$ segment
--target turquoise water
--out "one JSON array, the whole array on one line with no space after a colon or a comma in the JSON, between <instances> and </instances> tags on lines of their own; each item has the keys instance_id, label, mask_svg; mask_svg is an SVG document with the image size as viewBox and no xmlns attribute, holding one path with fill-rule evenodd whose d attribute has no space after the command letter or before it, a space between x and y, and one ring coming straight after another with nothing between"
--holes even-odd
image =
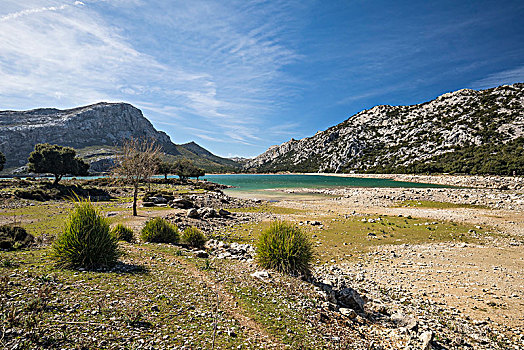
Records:
<instances>
[{"instance_id":1,"label":"turquoise water","mask_svg":"<svg viewBox=\"0 0 524 350\"><path fill-rule=\"evenodd\" d=\"M246 191L280 188L318 188L341 187L378 187L401 188L424 188L447 187L441 185L394 181L389 179L346 177L315 175L265 175L244 174L240 175L206 175L205 178L209 181L236 187L229 190Z\"/></svg>"},{"instance_id":2,"label":"turquoise water","mask_svg":"<svg viewBox=\"0 0 524 350\"><path fill-rule=\"evenodd\" d=\"M365 187L410 188L439 188L450 187L441 185L396 181L388 179L369 178L347 177L316 175L269 175L247 174L233 174L229 175L207 175L203 177L209 181L235 187L227 191L242 192L255 191L271 189L302 188L322 188L345 187ZM90 176L86 177L75 177L78 179L91 179L100 178L105 176ZM158 178L163 178L163 176L154 176ZM177 176L169 176L170 179Z\"/></svg>"}]
</instances>

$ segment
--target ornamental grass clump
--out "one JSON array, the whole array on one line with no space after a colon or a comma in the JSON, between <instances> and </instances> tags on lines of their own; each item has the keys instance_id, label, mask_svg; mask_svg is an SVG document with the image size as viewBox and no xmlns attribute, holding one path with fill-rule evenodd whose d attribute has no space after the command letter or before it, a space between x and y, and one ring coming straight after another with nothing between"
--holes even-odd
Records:
<instances>
[{"instance_id":1,"label":"ornamental grass clump","mask_svg":"<svg viewBox=\"0 0 524 350\"><path fill-rule=\"evenodd\" d=\"M91 269L111 266L115 264L120 254L118 247L118 241L110 232L110 228L108 220L101 216L97 208L88 200L78 200L70 214L63 232L58 235L51 248L51 256L55 261L58 266L66 268L82 268Z\"/></svg>"},{"instance_id":2,"label":"ornamental grass clump","mask_svg":"<svg viewBox=\"0 0 524 350\"><path fill-rule=\"evenodd\" d=\"M146 242L163 243L171 243L176 244L179 240L179 236L178 227L172 224L166 220L162 218L154 218L146 222L146 223L141 232L141 236L142 240Z\"/></svg>"},{"instance_id":3,"label":"ornamental grass clump","mask_svg":"<svg viewBox=\"0 0 524 350\"><path fill-rule=\"evenodd\" d=\"M182 241L192 247L201 248L203 247L207 240L207 238L198 228L191 226L192 227L188 227L183 231L182 236Z\"/></svg>"},{"instance_id":4,"label":"ornamental grass clump","mask_svg":"<svg viewBox=\"0 0 524 350\"><path fill-rule=\"evenodd\" d=\"M313 251L312 246L308 238L298 227L288 223L278 221L272 223L268 229L262 232L257 244L256 255L257 263L263 268L273 269L282 272L292 274L308 274L310 265L313 258Z\"/></svg>"},{"instance_id":5,"label":"ornamental grass clump","mask_svg":"<svg viewBox=\"0 0 524 350\"><path fill-rule=\"evenodd\" d=\"M122 224L117 224L116 226L112 228L111 232L113 236L114 236L118 239L116 240L128 242L130 243L134 241L133 229L129 228Z\"/></svg>"}]
</instances>

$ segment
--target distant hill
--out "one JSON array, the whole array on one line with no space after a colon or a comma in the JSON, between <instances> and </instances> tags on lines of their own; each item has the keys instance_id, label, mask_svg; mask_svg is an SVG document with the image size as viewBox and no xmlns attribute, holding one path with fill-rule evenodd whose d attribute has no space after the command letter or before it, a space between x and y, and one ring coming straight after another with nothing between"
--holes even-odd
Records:
<instances>
[{"instance_id":1,"label":"distant hill","mask_svg":"<svg viewBox=\"0 0 524 350\"><path fill-rule=\"evenodd\" d=\"M271 147L264 153L247 162L244 166L245 171L266 172L291 171L296 172L448 172L482 174L524 174L524 84L518 83L479 91L465 89L445 94L431 101L411 106L398 106L380 105L356 114L341 123L326 130L317 132L314 136L298 140L293 139L280 145Z\"/></svg>"},{"instance_id":2,"label":"distant hill","mask_svg":"<svg viewBox=\"0 0 524 350\"><path fill-rule=\"evenodd\" d=\"M85 158L91 165L92 171L105 171L111 164L117 147L122 140L131 137L143 137L155 139L162 147L163 152L172 158L188 158L209 172L231 171L239 168L239 164L229 159L218 157L193 142L180 145L172 143L167 134L154 128L150 121L145 118L140 110L127 103L98 103L92 105L64 110L47 108L27 111L0 111L0 151L4 153L7 159L6 168L11 169L25 165L29 154L37 143L49 143L76 148L81 157Z\"/></svg>"},{"instance_id":3,"label":"distant hill","mask_svg":"<svg viewBox=\"0 0 524 350\"><path fill-rule=\"evenodd\" d=\"M189 142L181 145L177 145L177 149L181 156L187 158L192 159L197 166L202 167L212 172L214 168L216 172L217 171L222 171L239 170L240 164L230 159L217 156L213 154L196 143L194 142Z\"/></svg>"}]
</instances>

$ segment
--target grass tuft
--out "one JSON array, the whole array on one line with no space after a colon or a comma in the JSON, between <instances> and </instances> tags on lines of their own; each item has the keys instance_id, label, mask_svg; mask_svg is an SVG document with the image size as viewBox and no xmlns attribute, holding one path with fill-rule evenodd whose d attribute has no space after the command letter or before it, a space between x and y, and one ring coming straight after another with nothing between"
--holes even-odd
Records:
<instances>
[{"instance_id":1,"label":"grass tuft","mask_svg":"<svg viewBox=\"0 0 524 350\"><path fill-rule=\"evenodd\" d=\"M120 223L113 227L111 231L112 235L116 237L117 240L122 241L128 242L130 243L134 241L134 237L133 230Z\"/></svg>"},{"instance_id":2,"label":"grass tuft","mask_svg":"<svg viewBox=\"0 0 524 350\"><path fill-rule=\"evenodd\" d=\"M178 227L172 224L166 220L162 218L157 217L147 221L144 227L141 232L141 236L142 240L146 242L163 243L178 243L180 236L179 237Z\"/></svg>"},{"instance_id":3,"label":"grass tuft","mask_svg":"<svg viewBox=\"0 0 524 350\"><path fill-rule=\"evenodd\" d=\"M274 269L281 272L292 274L304 274L309 272L310 264L313 258L313 249L308 237L296 226L285 222L277 221L272 223L268 229L262 232L257 243L257 253L256 258L259 265L264 268Z\"/></svg>"},{"instance_id":4,"label":"grass tuft","mask_svg":"<svg viewBox=\"0 0 524 350\"><path fill-rule=\"evenodd\" d=\"M79 199L71 213L65 227L64 231L58 235L51 248L51 256L55 261L56 265L65 268L83 268L90 269L114 265L120 255L116 238L110 234L109 223L107 219L101 216L96 207L88 200L81 200Z\"/></svg>"},{"instance_id":5,"label":"grass tuft","mask_svg":"<svg viewBox=\"0 0 524 350\"><path fill-rule=\"evenodd\" d=\"M202 231L195 227L191 226L192 227L188 227L183 231L182 236L182 241L190 246L198 248L202 248L206 242L207 241L207 237L202 233Z\"/></svg>"}]
</instances>

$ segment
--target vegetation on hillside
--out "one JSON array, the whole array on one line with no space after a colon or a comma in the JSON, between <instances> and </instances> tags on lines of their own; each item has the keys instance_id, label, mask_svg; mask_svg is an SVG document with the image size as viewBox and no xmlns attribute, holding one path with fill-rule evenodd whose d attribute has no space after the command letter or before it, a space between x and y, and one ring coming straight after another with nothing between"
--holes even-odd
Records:
<instances>
[{"instance_id":1,"label":"vegetation on hillside","mask_svg":"<svg viewBox=\"0 0 524 350\"><path fill-rule=\"evenodd\" d=\"M452 151L438 155L424 161L417 161L407 166L399 167L394 164L393 159L390 164L373 167L365 170L368 173L442 173L461 174L484 175L524 175L524 137L520 137L505 144L497 144L469 145L462 147L457 147Z\"/></svg>"}]
</instances>

